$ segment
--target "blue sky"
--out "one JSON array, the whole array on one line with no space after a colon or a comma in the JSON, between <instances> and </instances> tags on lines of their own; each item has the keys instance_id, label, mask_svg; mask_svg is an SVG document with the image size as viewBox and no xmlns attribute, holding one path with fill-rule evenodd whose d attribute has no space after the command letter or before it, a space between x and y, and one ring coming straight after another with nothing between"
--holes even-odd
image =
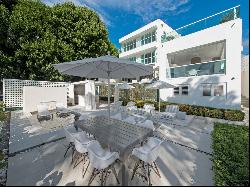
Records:
<instances>
[{"instance_id":1,"label":"blue sky","mask_svg":"<svg viewBox=\"0 0 250 187\"><path fill-rule=\"evenodd\" d=\"M47 4L50 5L67 1L71 1L77 5L86 6L96 11L107 26L108 28L110 40L118 47L120 47L118 40L123 36L143 26L148 23L157 19L161 19L172 28L175 29L198 20L204 18L221 11L228 9L237 5L240 5L240 14L243 21L243 40L244 54L249 54L249 0L41 0Z\"/></svg>"}]
</instances>

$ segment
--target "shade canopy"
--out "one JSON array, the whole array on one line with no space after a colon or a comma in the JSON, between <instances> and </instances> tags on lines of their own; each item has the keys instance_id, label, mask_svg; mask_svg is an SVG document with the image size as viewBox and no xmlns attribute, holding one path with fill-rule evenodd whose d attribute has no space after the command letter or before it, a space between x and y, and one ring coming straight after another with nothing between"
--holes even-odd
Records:
<instances>
[{"instance_id":1,"label":"shade canopy","mask_svg":"<svg viewBox=\"0 0 250 187\"><path fill-rule=\"evenodd\" d=\"M158 89L156 90L160 89L175 88L175 86L166 82L158 80L156 81L155 81L149 85L144 88L149 89ZM160 95L159 97L159 113L160 111Z\"/></svg>"},{"instance_id":2,"label":"shade canopy","mask_svg":"<svg viewBox=\"0 0 250 187\"><path fill-rule=\"evenodd\" d=\"M171 88L175 88L175 86L166 82L158 80L145 87L147 89L162 89Z\"/></svg>"},{"instance_id":3,"label":"shade canopy","mask_svg":"<svg viewBox=\"0 0 250 187\"><path fill-rule=\"evenodd\" d=\"M135 87L126 83L121 83L123 84L117 84L116 83L115 88L120 89L130 89L135 88Z\"/></svg>"},{"instance_id":4,"label":"shade canopy","mask_svg":"<svg viewBox=\"0 0 250 187\"><path fill-rule=\"evenodd\" d=\"M110 118L110 79L132 78L136 78L141 76L145 76L149 75L153 73L153 67L151 66L147 66L143 64L137 63L115 57L114 56L106 55L107 56L103 56L95 58L87 58L80 60L69 62L62 63L53 65L60 73L73 76L76 76L88 78L99 78L108 79L108 106L109 120Z\"/></svg>"},{"instance_id":5,"label":"shade canopy","mask_svg":"<svg viewBox=\"0 0 250 187\"><path fill-rule=\"evenodd\" d=\"M70 62L66 62L58 64L53 65L57 70L63 74L74 76L84 77L89 78L99 78L109 79L132 78L136 78L141 76L145 76L149 75L153 73L153 69L152 66L147 66L143 64L132 62L112 56L108 55L104 56L103 56L95 58L88 58L80 60Z\"/></svg>"}]
</instances>

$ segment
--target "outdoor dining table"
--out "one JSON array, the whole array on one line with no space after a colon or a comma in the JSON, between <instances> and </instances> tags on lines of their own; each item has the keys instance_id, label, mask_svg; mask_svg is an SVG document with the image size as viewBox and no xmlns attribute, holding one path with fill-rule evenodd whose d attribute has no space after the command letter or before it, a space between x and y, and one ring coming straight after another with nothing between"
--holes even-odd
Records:
<instances>
[{"instance_id":1,"label":"outdoor dining table","mask_svg":"<svg viewBox=\"0 0 250 187\"><path fill-rule=\"evenodd\" d=\"M128 172L127 161L129 156L132 152L133 148L138 145L149 137L153 135L153 130L147 128L134 125L120 120L114 119L109 119L105 116L96 116L84 121L77 121L77 126L83 130L93 135L101 144L108 145L111 151L115 151L119 152L120 158L118 159L122 162L122 166L119 174L122 175L122 186L128 186Z\"/></svg>"}]
</instances>

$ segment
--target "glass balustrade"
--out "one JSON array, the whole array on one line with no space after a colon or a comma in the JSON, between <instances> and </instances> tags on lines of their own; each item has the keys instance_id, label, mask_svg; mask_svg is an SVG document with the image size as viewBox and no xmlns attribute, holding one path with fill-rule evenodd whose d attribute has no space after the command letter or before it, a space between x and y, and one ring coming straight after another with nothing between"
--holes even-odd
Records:
<instances>
[{"instance_id":1,"label":"glass balustrade","mask_svg":"<svg viewBox=\"0 0 250 187\"><path fill-rule=\"evenodd\" d=\"M225 74L226 70L226 60L224 59L225 60L221 60L209 62L204 63L187 65L176 67L174 67L170 68L171 79L172 78L184 77L199 76L206 75L221 74Z\"/></svg>"},{"instance_id":2,"label":"glass balustrade","mask_svg":"<svg viewBox=\"0 0 250 187\"><path fill-rule=\"evenodd\" d=\"M219 13L213 15L203 19L187 25L175 30L168 33L163 34L161 37L161 43L166 42L195 32L203 30L210 27L230 21L236 19L240 17L240 6L237 6Z\"/></svg>"}]
</instances>

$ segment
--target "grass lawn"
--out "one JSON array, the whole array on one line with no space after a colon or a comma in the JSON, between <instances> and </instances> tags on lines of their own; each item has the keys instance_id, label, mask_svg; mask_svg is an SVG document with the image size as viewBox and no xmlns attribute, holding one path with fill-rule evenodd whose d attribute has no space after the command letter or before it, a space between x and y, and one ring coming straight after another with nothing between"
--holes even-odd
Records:
<instances>
[{"instance_id":1,"label":"grass lawn","mask_svg":"<svg viewBox=\"0 0 250 187\"><path fill-rule=\"evenodd\" d=\"M212 146L213 148L213 167L214 173L215 185L222 186L220 185L227 186L243 186L241 185L248 186L249 184L249 127L244 126L240 126L225 124L215 123L214 130L212 134L213 142Z\"/></svg>"}]
</instances>

